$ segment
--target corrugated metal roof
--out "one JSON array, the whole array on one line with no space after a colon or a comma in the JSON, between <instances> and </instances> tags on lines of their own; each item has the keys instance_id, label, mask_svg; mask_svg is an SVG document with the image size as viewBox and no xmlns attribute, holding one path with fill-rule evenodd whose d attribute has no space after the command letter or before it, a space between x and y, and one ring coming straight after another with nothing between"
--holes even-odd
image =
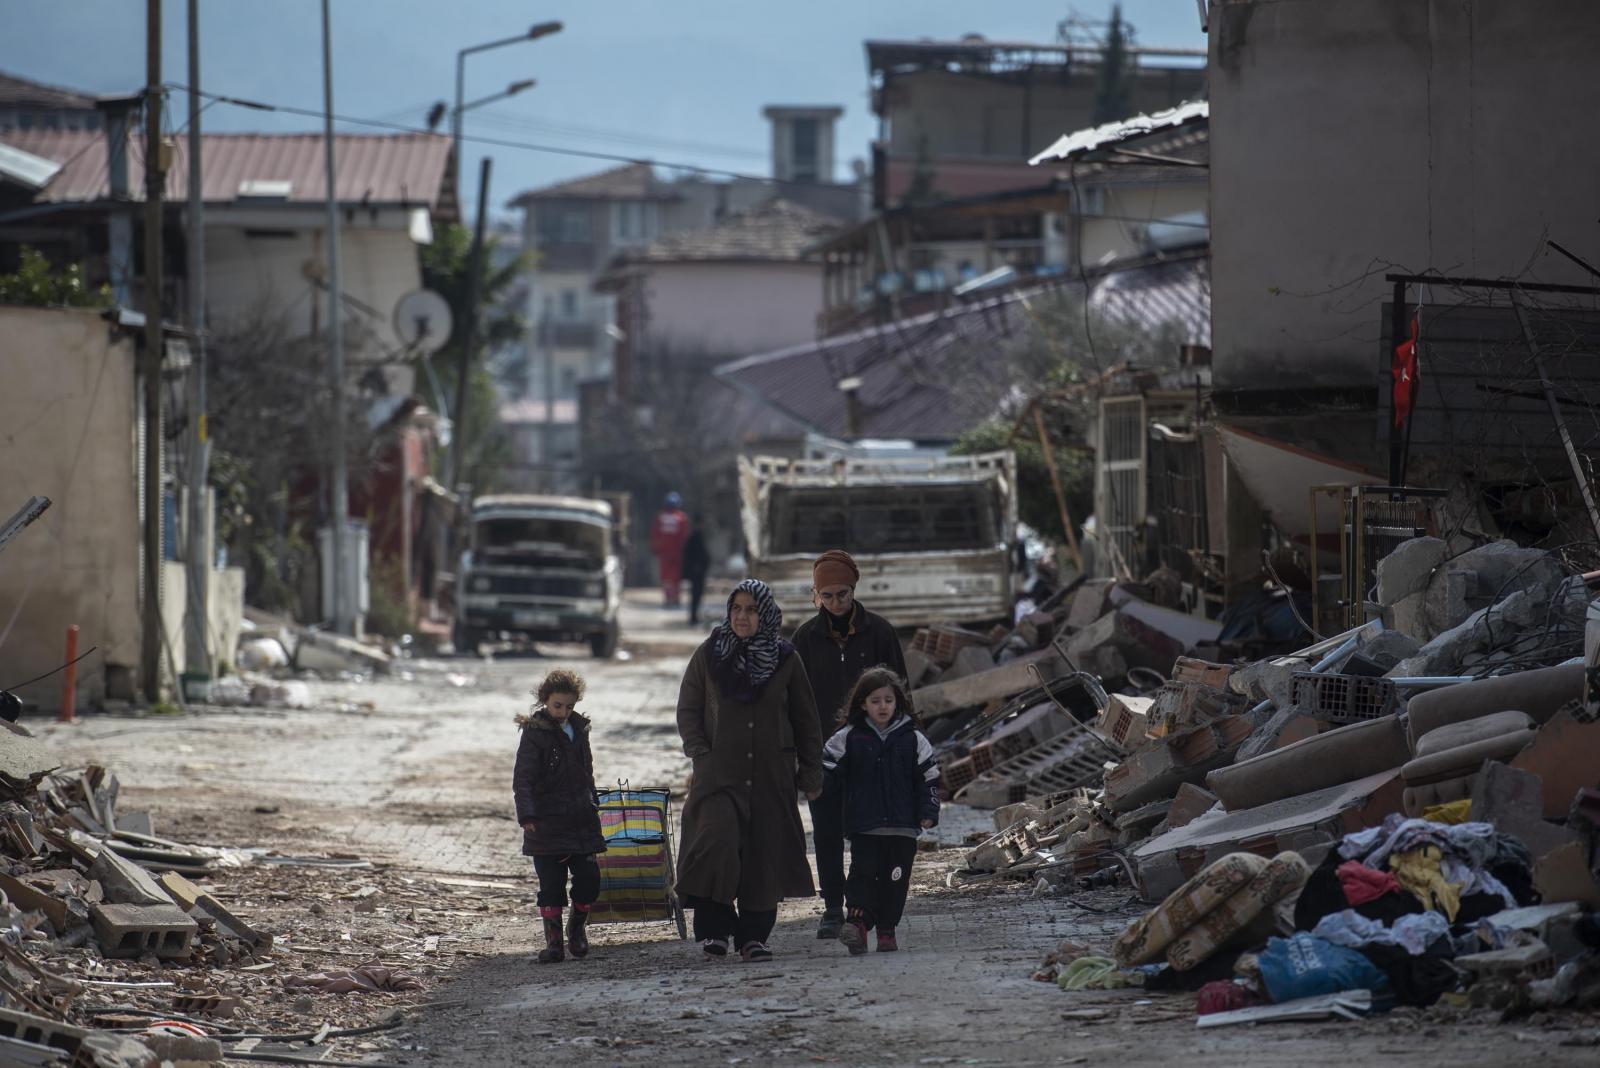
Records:
<instances>
[{"instance_id":1,"label":"corrugated metal roof","mask_svg":"<svg viewBox=\"0 0 1600 1068\"><path fill-rule=\"evenodd\" d=\"M438 207L446 189L451 144L448 136L431 134L335 134L336 188L340 202ZM235 203L248 183L288 183L286 196L260 198L262 202L319 203L325 199L323 139L321 134L218 134L203 135L204 199L209 203ZM100 131L34 130L0 132L0 143L63 165L37 199L45 203L101 202L110 196L106 136ZM187 140L179 136L164 195L171 201L187 198ZM143 199L143 137L132 136L128 152L130 189L135 199Z\"/></svg>"},{"instance_id":2,"label":"corrugated metal roof","mask_svg":"<svg viewBox=\"0 0 1600 1068\"><path fill-rule=\"evenodd\" d=\"M0 105L13 106L23 106L44 109L94 110L96 98L73 90L37 82L0 72Z\"/></svg>"},{"instance_id":3,"label":"corrugated metal roof","mask_svg":"<svg viewBox=\"0 0 1600 1068\"><path fill-rule=\"evenodd\" d=\"M1031 320L1023 304L1024 297L1038 297L1044 290L1036 289L922 315L864 331L743 359L717 368L716 377L824 436L849 438L847 403L837 384L848 377L861 378L859 437L911 439L928 442L950 442L991 415L971 387L974 377L991 376L1001 386L1002 362L990 358L997 347L1027 332ZM1090 304L1112 319L1153 328L1177 320L1188 343L1209 344L1209 258L1203 254L1192 254L1168 261L1112 268L1095 281Z\"/></svg>"},{"instance_id":4,"label":"corrugated metal roof","mask_svg":"<svg viewBox=\"0 0 1600 1068\"><path fill-rule=\"evenodd\" d=\"M1182 104L1176 107L1076 131L1065 135L1029 161L1033 166L1048 161L1063 160L1112 145L1145 136L1158 131L1184 126L1190 123L1207 121L1209 116L1209 102L1202 100Z\"/></svg>"}]
</instances>

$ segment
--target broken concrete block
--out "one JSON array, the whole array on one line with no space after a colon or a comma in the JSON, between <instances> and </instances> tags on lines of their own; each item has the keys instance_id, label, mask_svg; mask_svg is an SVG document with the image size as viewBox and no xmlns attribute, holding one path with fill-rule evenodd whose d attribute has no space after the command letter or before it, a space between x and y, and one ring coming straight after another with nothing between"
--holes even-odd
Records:
<instances>
[{"instance_id":1,"label":"broken concrete block","mask_svg":"<svg viewBox=\"0 0 1600 1068\"><path fill-rule=\"evenodd\" d=\"M103 955L114 958L131 958L151 954L162 959L184 959L190 955L193 941L198 932L198 924L177 906L170 903L163 905L100 904L91 909L91 917Z\"/></svg>"},{"instance_id":2,"label":"broken concrete block","mask_svg":"<svg viewBox=\"0 0 1600 1068\"><path fill-rule=\"evenodd\" d=\"M59 936L64 933L67 927L69 909L67 900L39 890L4 872L0 872L0 890L17 908L27 911L37 911L43 913Z\"/></svg>"},{"instance_id":3,"label":"broken concrete block","mask_svg":"<svg viewBox=\"0 0 1600 1068\"><path fill-rule=\"evenodd\" d=\"M1180 751L1167 744L1150 745L1132 754L1120 764L1106 772L1104 778L1105 802L1114 812L1125 813L1149 803L1172 797L1184 782L1203 782L1207 773L1230 759L1230 754L1215 748L1213 738L1213 747L1209 756L1191 764L1184 764ZM1210 728L1203 728L1200 733L1211 736Z\"/></svg>"},{"instance_id":4,"label":"broken concrete block","mask_svg":"<svg viewBox=\"0 0 1600 1068\"><path fill-rule=\"evenodd\" d=\"M1185 783L1180 786L1167 814L1167 823L1169 830L1184 827L1219 803L1215 795L1197 785L1190 783Z\"/></svg>"},{"instance_id":5,"label":"broken concrete block","mask_svg":"<svg viewBox=\"0 0 1600 1068\"><path fill-rule=\"evenodd\" d=\"M1253 702L1269 701L1280 710L1289 708L1293 703L1294 677L1297 672L1305 670L1310 666L1307 661L1293 658L1283 658L1279 660L1262 660L1235 670L1229 680L1230 689Z\"/></svg>"},{"instance_id":6,"label":"broken concrete block","mask_svg":"<svg viewBox=\"0 0 1600 1068\"><path fill-rule=\"evenodd\" d=\"M1600 908L1600 888L1589 865L1588 850L1584 843L1573 841L1558 847L1535 862L1533 874L1534 884L1545 903L1570 901L1577 902L1589 909Z\"/></svg>"},{"instance_id":7,"label":"broken concrete block","mask_svg":"<svg viewBox=\"0 0 1600 1068\"><path fill-rule=\"evenodd\" d=\"M1474 778L1471 794L1471 821L1491 823L1500 832L1514 836L1523 842L1537 859L1563 844L1577 839L1574 832L1546 821L1543 817L1543 786L1538 776L1491 760Z\"/></svg>"},{"instance_id":8,"label":"broken concrete block","mask_svg":"<svg viewBox=\"0 0 1600 1068\"><path fill-rule=\"evenodd\" d=\"M107 902L131 905L173 905L173 900L146 870L134 862L120 856L107 843L88 870L89 877L101 883Z\"/></svg>"},{"instance_id":9,"label":"broken concrete block","mask_svg":"<svg viewBox=\"0 0 1600 1068\"><path fill-rule=\"evenodd\" d=\"M1174 829L1134 847L1131 854L1145 901L1160 901L1209 863L1229 853L1245 851L1271 857L1287 850L1296 851L1313 867L1344 834L1380 824L1385 816L1400 809L1402 782L1396 770L1249 809L1227 812Z\"/></svg>"},{"instance_id":10,"label":"broken concrete block","mask_svg":"<svg viewBox=\"0 0 1600 1068\"><path fill-rule=\"evenodd\" d=\"M169 1062L176 1066L221 1064L224 1058L221 1044L217 1039L172 1031L142 1033L140 1039L162 1063Z\"/></svg>"},{"instance_id":11,"label":"broken concrete block","mask_svg":"<svg viewBox=\"0 0 1600 1068\"><path fill-rule=\"evenodd\" d=\"M1378 664L1386 671L1420 651L1422 642L1410 633L1387 629L1371 636L1363 635L1357 651L1362 655Z\"/></svg>"},{"instance_id":12,"label":"broken concrete block","mask_svg":"<svg viewBox=\"0 0 1600 1068\"><path fill-rule=\"evenodd\" d=\"M1016 632L1024 640L1029 648L1037 648L1049 643L1053 639L1055 631L1055 617L1048 612L1035 611L1026 615L1018 622Z\"/></svg>"},{"instance_id":13,"label":"broken concrete block","mask_svg":"<svg viewBox=\"0 0 1600 1068\"><path fill-rule=\"evenodd\" d=\"M1399 545L1376 564L1378 602L1385 606L1393 606L1406 597L1421 593L1428 588L1436 568L1449 557L1449 545L1441 539L1432 537L1412 538Z\"/></svg>"},{"instance_id":14,"label":"broken concrete block","mask_svg":"<svg viewBox=\"0 0 1600 1068\"><path fill-rule=\"evenodd\" d=\"M961 679L920 688L910 695L917 714L925 720L936 718L998 699L1008 698L1040 685L1032 669L1037 665L1039 674L1048 682L1066 671L1066 665L1052 648L1020 657L987 671Z\"/></svg>"},{"instance_id":15,"label":"broken concrete block","mask_svg":"<svg viewBox=\"0 0 1600 1068\"><path fill-rule=\"evenodd\" d=\"M923 684L929 673L935 666L932 658L922 651L915 649L907 649L904 654L907 669L906 682L908 689L914 690Z\"/></svg>"},{"instance_id":16,"label":"broken concrete block","mask_svg":"<svg viewBox=\"0 0 1600 1068\"><path fill-rule=\"evenodd\" d=\"M1107 613L1108 607L1106 599L1115 582L1109 579L1092 579L1085 582L1073 595L1065 620L1065 625L1069 633L1074 633L1087 627Z\"/></svg>"},{"instance_id":17,"label":"broken concrete block","mask_svg":"<svg viewBox=\"0 0 1600 1068\"><path fill-rule=\"evenodd\" d=\"M1473 592L1477 587L1476 573L1453 566L1437 574L1427 589L1424 600L1424 617L1429 634L1438 634L1450 630L1472 615L1475 609L1472 603Z\"/></svg>"},{"instance_id":18,"label":"broken concrete block","mask_svg":"<svg viewBox=\"0 0 1600 1068\"><path fill-rule=\"evenodd\" d=\"M1070 660L1078 664L1096 663L1098 653L1109 650L1117 653L1128 667L1139 666L1151 668L1163 674L1169 673L1177 657L1188 648L1185 644L1147 625L1124 608L1106 615L1069 639L1065 650ZM1104 678L1117 678L1102 672Z\"/></svg>"},{"instance_id":19,"label":"broken concrete block","mask_svg":"<svg viewBox=\"0 0 1600 1068\"><path fill-rule=\"evenodd\" d=\"M365 644L352 638L325 631L305 631L295 649L295 666L300 669L326 672L385 673L391 668L391 658L382 650Z\"/></svg>"},{"instance_id":20,"label":"broken concrete block","mask_svg":"<svg viewBox=\"0 0 1600 1068\"><path fill-rule=\"evenodd\" d=\"M1418 643L1417 649L1399 659L1403 661L1417 655L1421 648L1421 644L1433 638L1436 632L1428 623L1427 592L1418 592L1402 598L1386 609L1386 633L1398 633L1410 637Z\"/></svg>"},{"instance_id":21,"label":"broken concrete block","mask_svg":"<svg viewBox=\"0 0 1600 1068\"><path fill-rule=\"evenodd\" d=\"M995 665L994 658L986 647L979 645L972 645L960 649L956 654L950 666L941 674L941 680L947 682L967 677L991 670Z\"/></svg>"},{"instance_id":22,"label":"broken concrete block","mask_svg":"<svg viewBox=\"0 0 1600 1068\"><path fill-rule=\"evenodd\" d=\"M1581 788L1600 786L1600 763L1595 756L1600 750L1600 722L1588 723L1578 722L1569 711L1561 711L1544 723L1534 735L1532 742L1509 762L1512 767L1538 775L1543 786L1543 815L1548 819L1562 819L1568 815L1574 797Z\"/></svg>"},{"instance_id":23,"label":"broken concrete block","mask_svg":"<svg viewBox=\"0 0 1600 1068\"><path fill-rule=\"evenodd\" d=\"M1144 737L1149 725L1149 715L1154 702L1154 698L1112 694L1097 724L1100 732L1114 742L1126 748L1136 748L1144 742Z\"/></svg>"},{"instance_id":24,"label":"broken concrete block","mask_svg":"<svg viewBox=\"0 0 1600 1068\"><path fill-rule=\"evenodd\" d=\"M1211 772L1206 778L1206 787L1220 799L1229 812L1259 807L1276 801L1362 779L1402 766L1411 756L1400 716L1393 715L1326 731L1296 743Z\"/></svg>"},{"instance_id":25,"label":"broken concrete block","mask_svg":"<svg viewBox=\"0 0 1600 1068\"><path fill-rule=\"evenodd\" d=\"M1409 736L1413 744L1425 734L1441 726L1470 720L1495 712L1515 710L1524 712L1537 724L1546 722L1564 705L1579 698L1582 691L1583 668L1581 663L1533 670L1444 687L1416 695L1408 701Z\"/></svg>"},{"instance_id":26,"label":"broken concrete block","mask_svg":"<svg viewBox=\"0 0 1600 1068\"><path fill-rule=\"evenodd\" d=\"M1019 823L1025 823L1031 820L1042 820L1043 812L1035 805L1023 802L1003 806L994 810L992 814L996 831L1003 831Z\"/></svg>"},{"instance_id":27,"label":"broken concrete block","mask_svg":"<svg viewBox=\"0 0 1600 1068\"><path fill-rule=\"evenodd\" d=\"M272 936L258 931L247 922L234 915L205 890L177 873L169 872L161 876L160 885L182 909L199 919L209 919L223 929L221 933L231 935L251 946L271 944Z\"/></svg>"}]
</instances>

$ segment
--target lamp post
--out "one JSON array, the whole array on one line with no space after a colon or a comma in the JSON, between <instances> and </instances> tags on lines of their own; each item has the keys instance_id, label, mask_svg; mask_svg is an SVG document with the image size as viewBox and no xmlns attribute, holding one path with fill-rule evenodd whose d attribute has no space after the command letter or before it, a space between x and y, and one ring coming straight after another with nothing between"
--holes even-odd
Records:
<instances>
[{"instance_id":1,"label":"lamp post","mask_svg":"<svg viewBox=\"0 0 1600 1068\"><path fill-rule=\"evenodd\" d=\"M563 24L558 21L548 21L535 24L525 33L461 49L457 52L455 107L452 113L453 175L458 197L460 193L462 121L464 88L464 63L467 55L526 41L535 40L561 31Z\"/></svg>"}]
</instances>

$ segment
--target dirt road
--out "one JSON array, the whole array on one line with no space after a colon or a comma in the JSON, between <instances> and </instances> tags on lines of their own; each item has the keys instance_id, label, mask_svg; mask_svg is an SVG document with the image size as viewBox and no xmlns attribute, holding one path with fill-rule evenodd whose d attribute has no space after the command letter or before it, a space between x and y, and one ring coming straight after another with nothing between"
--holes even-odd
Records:
<instances>
[{"instance_id":1,"label":"dirt road","mask_svg":"<svg viewBox=\"0 0 1600 1068\"><path fill-rule=\"evenodd\" d=\"M312 917L287 902L269 916L293 940L302 924L318 939L352 938L344 955L381 954L433 939L423 976L432 986L403 1026L364 1044L365 1055L391 1065L497 1065L908 1064L1261 1066L1594 1064L1599 1020L1569 1017L1502 1026L1489 1015L1401 1012L1360 1024L1311 1024L1196 1032L1192 996L1148 997L1141 991L1069 995L1028 977L1045 952L1066 938L1105 945L1136 912L1127 891L1036 897L1029 886L947 890L942 874L961 860L960 835L987 823L987 814L951 808L939 833L949 848L921 856L898 954L849 959L841 945L814 940L815 903L786 902L772 943L778 958L767 964L708 963L666 923L598 926L587 961L535 965L534 888L511 813L509 783L517 735L511 720L544 669L569 662L587 674L597 767L602 779L626 778L636 786L681 783L686 772L671 714L679 676L697 637L672 618L635 601L625 616L624 658L596 664L576 648L552 650L556 657L416 661L388 679L314 682L315 708L293 711L215 710L175 719L89 718L74 728L42 728L71 760L109 763L125 783L123 810L150 807L162 834L214 844L357 854L381 865L385 904L363 911L351 902ZM363 1006L375 1020L393 1007L390 998L371 994ZM351 888L376 876L352 873Z\"/></svg>"}]
</instances>

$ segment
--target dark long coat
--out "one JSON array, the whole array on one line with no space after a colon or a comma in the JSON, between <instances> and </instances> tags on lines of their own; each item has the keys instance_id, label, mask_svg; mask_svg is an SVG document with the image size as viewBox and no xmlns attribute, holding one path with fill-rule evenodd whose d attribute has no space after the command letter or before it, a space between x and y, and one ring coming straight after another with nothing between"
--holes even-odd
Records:
<instances>
[{"instance_id":1,"label":"dark long coat","mask_svg":"<svg viewBox=\"0 0 1600 1068\"><path fill-rule=\"evenodd\" d=\"M798 804L799 795L820 790L822 782L820 725L810 687L798 655L790 651L752 703L723 695L711 673L712 641L708 640L694 654L682 680L677 710L678 729L694 770L682 816L681 854L677 868L678 895L738 904L752 911L773 910L784 897L810 897L814 891Z\"/></svg>"},{"instance_id":2,"label":"dark long coat","mask_svg":"<svg viewBox=\"0 0 1600 1068\"><path fill-rule=\"evenodd\" d=\"M831 629L824 609L805 619L795 631L793 642L801 657L816 700L825 740L837 729L842 708L856 682L864 671L880 665L888 667L903 679L907 673L903 649L893 625L855 601L846 638L842 642Z\"/></svg>"},{"instance_id":3,"label":"dark long coat","mask_svg":"<svg viewBox=\"0 0 1600 1068\"><path fill-rule=\"evenodd\" d=\"M538 829L524 832L523 855L563 855L599 853L606 849L597 807L588 719L575 712L568 717L575 736L569 740L559 724L542 709L524 721L512 780L518 824L534 821Z\"/></svg>"}]
</instances>

